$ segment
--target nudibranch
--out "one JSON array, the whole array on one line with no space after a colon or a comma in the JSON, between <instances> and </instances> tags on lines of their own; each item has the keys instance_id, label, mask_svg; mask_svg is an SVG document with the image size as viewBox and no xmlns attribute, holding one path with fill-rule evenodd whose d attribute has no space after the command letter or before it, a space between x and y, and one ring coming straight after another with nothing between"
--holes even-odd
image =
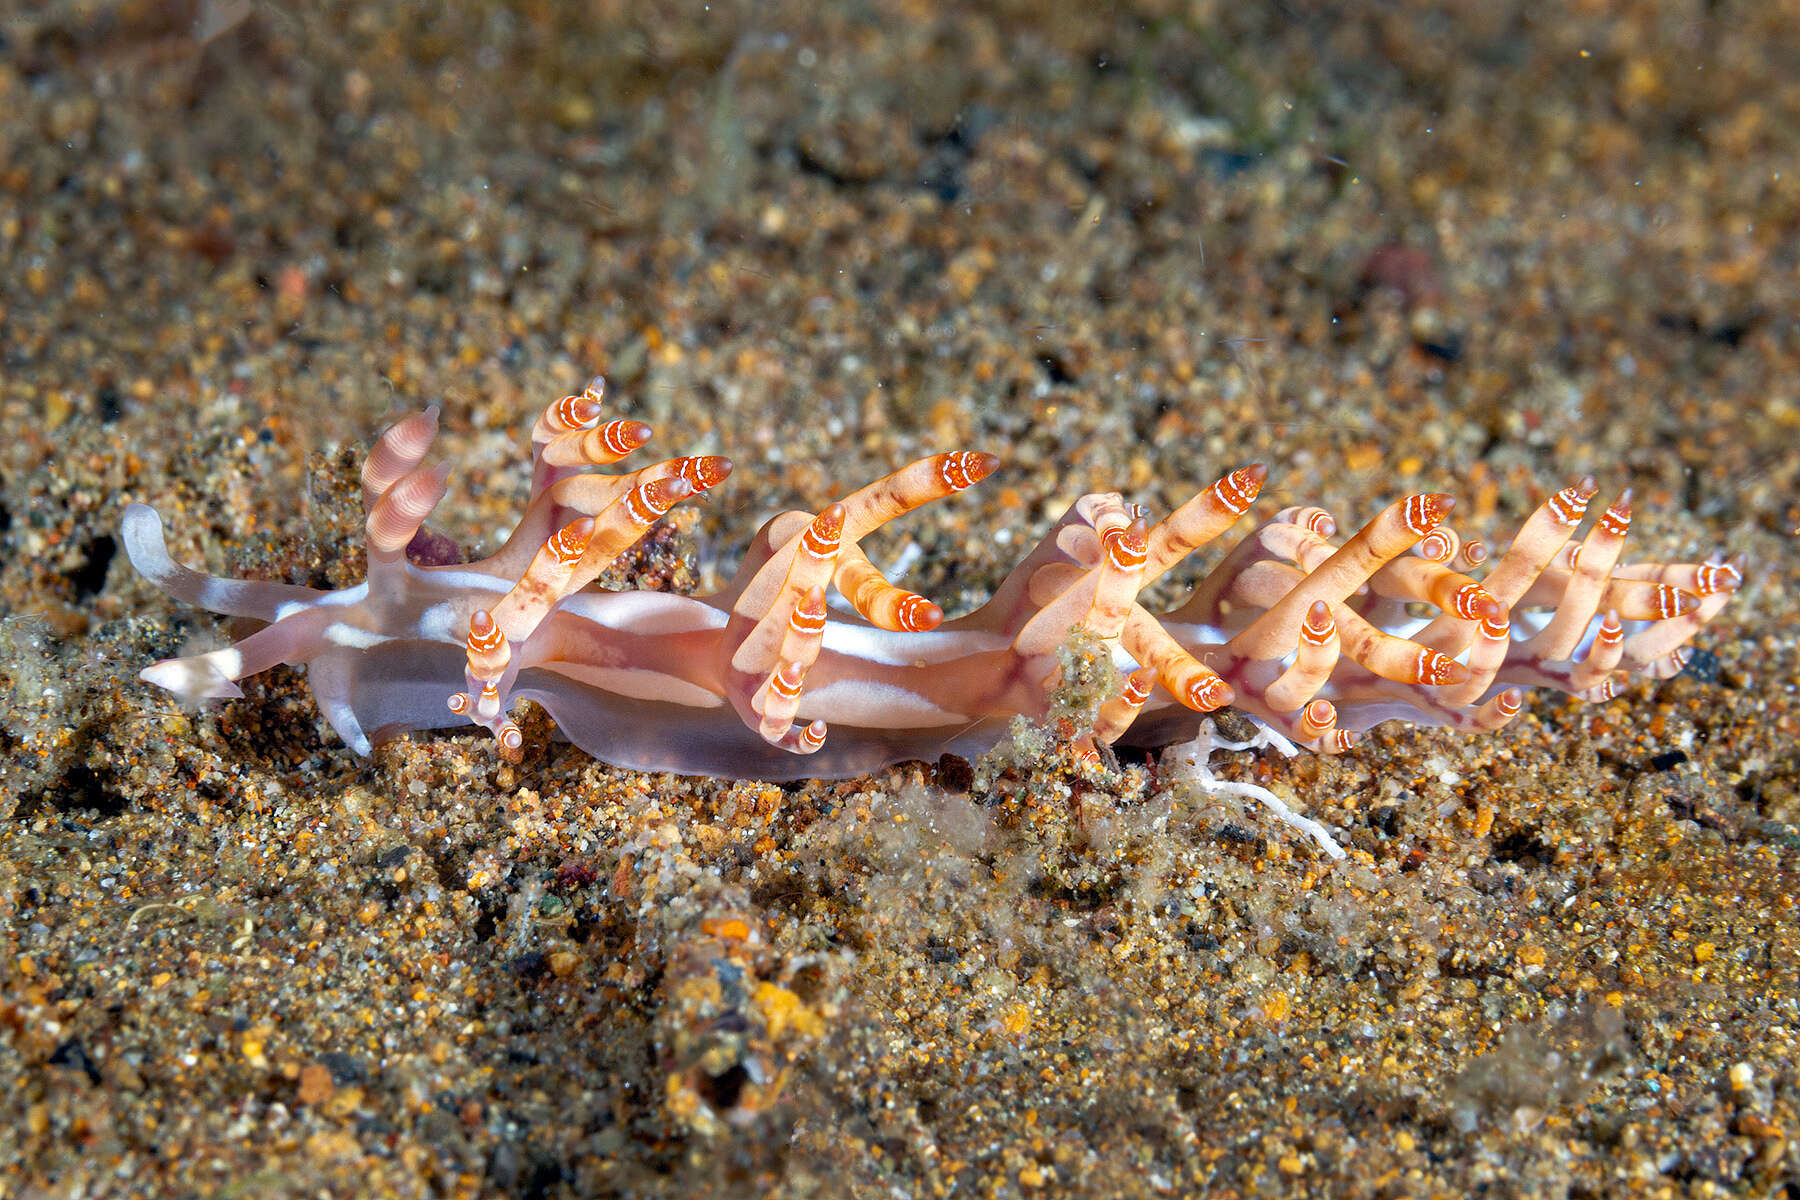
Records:
<instances>
[{"instance_id":1,"label":"nudibranch","mask_svg":"<svg viewBox=\"0 0 1800 1200\"><path fill-rule=\"evenodd\" d=\"M229 648L155 663L140 676L190 702L242 695L237 681L281 663L303 666L320 711L354 751L410 731L470 722L489 729L506 757L522 753L513 705L528 698L545 708L561 734L595 757L624 768L768 780L853 777L902 761L986 752L1016 715L1041 716L1059 679L1058 649L1080 635L1111 651L1118 687L1077 742L1156 746L1194 736L1202 715L1229 703L1316 751L1340 751L1383 720L1493 731L1520 714L1526 687L1607 700L1631 674L1665 678L1681 670L1690 638L1724 607L1743 580L1740 563L1621 564L1630 515L1629 492L1600 513L1583 539L1574 537L1598 489L1590 478L1551 494L1477 580L1488 552L1450 528L1451 497L1417 494L1393 504L1339 544L1333 517L1317 507L1287 507L1238 542L1175 610L1155 615L1138 602L1141 591L1248 513L1268 474L1261 464L1233 470L1155 524L1116 493L1083 495L979 609L949 621L934 602L891 583L858 544L882 524L974 485L1000 466L991 454L957 451L919 460L815 512L785 512L764 524L728 587L706 596L598 588L596 578L674 505L719 485L732 465L720 456L677 457L622 475L597 473L651 438L642 422L601 419L604 382L551 404L533 426L530 502L508 540L490 558L456 563L424 523L447 491L448 467L423 465L437 429L436 408L404 417L378 439L363 468L368 577L343 591L211 577L172 561L155 510L133 503L123 514L123 545L139 573L182 602L267 624Z\"/></svg>"}]
</instances>

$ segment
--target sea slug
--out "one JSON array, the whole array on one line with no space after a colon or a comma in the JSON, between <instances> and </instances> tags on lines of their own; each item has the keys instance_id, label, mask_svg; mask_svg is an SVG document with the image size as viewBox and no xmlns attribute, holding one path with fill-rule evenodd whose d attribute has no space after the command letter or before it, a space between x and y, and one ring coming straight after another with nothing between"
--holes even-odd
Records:
<instances>
[{"instance_id":1,"label":"sea slug","mask_svg":"<svg viewBox=\"0 0 1800 1200\"><path fill-rule=\"evenodd\" d=\"M1040 715L1059 676L1057 650L1077 634L1101 640L1117 664L1117 690L1078 743L1165 744L1193 736L1201 715L1230 702L1281 734L1320 751L1342 750L1382 720L1492 731L1521 712L1524 688L1543 687L1605 700L1630 673L1664 678L1682 669L1685 646L1743 582L1739 563L1620 564L1630 516L1629 492L1600 514L1583 540L1572 540L1597 490L1591 478L1553 493L1491 564L1481 543L1460 539L1446 522L1453 500L1437 493L1404 497L1339 544L1334 519L1317 507L1288 507L1242 539L1175 610L1153 615L1137 601L1140 591L1246 514L1267 477L1261 464L1232 471L1155 524L1114 492L1081 497L981 608L947 622L936 603L891 584L858 546L879 525L978 483L1000 465L992 455L960 451L922 459L816 512L784 512L763 525L729 586L709 596L599 589L595 578L674 505L720 484L732 464L715 456L673 458L622 476L594 472L644 445L651 430L635 420L600 421L604 383L598 381L550 405L534 425L531 500L509 540L489 558L456 563L424 523L446 491L448 468L423 465L436 431L436 409L406 417L381 435L364 466L368 579L342 591L210 577L171 561L156 511L135 503L123 515L123 545L139 572L179 600L268 624L229 648L152 664L141 677L189 701L241 696L237 681L283 662L303 666L320 710L356 752L408 731L472 722L490 730L506 756L522 752L512 708L522 698L542 704L562 734L594 756L624 768L774 780L855 776L904 760L980 754L1001 738L1014 715Z\"/></svg>"}]
</instances>

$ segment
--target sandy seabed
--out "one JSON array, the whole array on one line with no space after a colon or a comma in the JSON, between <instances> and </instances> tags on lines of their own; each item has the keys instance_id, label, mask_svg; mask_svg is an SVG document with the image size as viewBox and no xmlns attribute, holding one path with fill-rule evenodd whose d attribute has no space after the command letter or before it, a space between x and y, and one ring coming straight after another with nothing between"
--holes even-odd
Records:
<instances>
[{"instance_id":1,"label":"sandy seabed","mask_svg":"<svg viewBox=\"0 0 1800 1200\"><path fill-rule=\"evenodd\" d=\"M1796 860L1800 778L1795 526L1800 523L1800 7L1778 3L1380 6L780 4L253 5L92 1L0 17L0 1196L1708 1196L1800 1193ZM538 409L599 370L666 451L727 453L738 471L639 564L666 587L716 579L768 514L822 504L918 455L965 446L1003 455L1002 474L907 519L873 549L953 611L977 604L1077 494L1115 488L1160 514L1234 465L1271 465L1260 513L1304 500L1357 520L1406 491L1456 493L1460 528L1502 539L1546 493L1585 474L1636 493L1630 557L1750 556L1749 586L1704 634L1691 672L1592 707L1544 694L1497 736L1389 727L1341 758L1219 756L1222 776L1265 784L1336 832L1351 854L1336 865L1262 813L1193 792L1153 756L1083 772L1053 739L1023 735L992 761L912 764L849 782L779 786L620 772L553 740L540 718L516 767L470 733L414 736L358 759L318 716L297 670L249 680L244 699L189 712L134 679L144 662L225 641L228 624L150 589L117 551L121 505L157 504L178 558L223 573L341 586L362 572L355 465L393 414L440 402L453 481L439 524L469 546L496 546L526 492L522 439Z\"/></svg>"}]
</instances>

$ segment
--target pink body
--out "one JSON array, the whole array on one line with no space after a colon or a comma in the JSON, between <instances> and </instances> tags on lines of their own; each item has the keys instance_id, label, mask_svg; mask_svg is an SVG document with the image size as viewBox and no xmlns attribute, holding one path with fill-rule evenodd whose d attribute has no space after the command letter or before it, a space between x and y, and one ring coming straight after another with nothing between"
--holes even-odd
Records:
<instances>
[{"instance_id":1,"label":"pink body","mask_svg":"<svg viewBox=\"0 0 1800 1200\"><path fill-rule=\"evenodd\" d=\"M600 384L550 406L535 428L532 501L507 546L483 561L441 566L442 541L422 524L445 490L445 471L421 466L435 430L435 411L409 417L382 436L365 468L370 578L340 592L204 576L170 560L155 511L133 504L123 516L124 547L140 573L186 603L269 624L232 648L154 664L142 676L191 701L241 695L235 681L282 662L304 666L321 711L355 751L407 731L475 722L492 730L509 755L520 749L509 709L521 697L541 703L565 737L606 762L634 769L765 779L852 777L900 761L982 753L1001 737L1012 715L1039 716L1057 676L1057 649L1078 634L1110 647L1121 685L1081 741L1155 745L1191 737L1201 713L1230 702L1298 741L1330 752L1384 719L1492 730L1519 712L1523 686L1606 699L1630 671L1662 677L1681 669L1684 645L1742 581L1735 564L1618 565L1630 508L1621 498L1579 543L1571 540L1595 490L1590 481L1552 495L1478 582L1468 575L1486 556L1447 527L1448 497L1414 496L1396 503L1339 546L1331 518L1317 509L1289 508L1248 535L1173 613L1148 614L1137 592L1247 511L1266 474L1257 466L1228 474L1154 528L1114 493L1084 496L979 610L946 623L931 603L886 582L855 545L881 522L975 483L998 465L989 455L951 454L920 461L816 514L784 513L763 526L731 585L712 597L598 589L591 579L672 504L718 483L731 467L721 459L674 459L622 477L588 471L630 453L650 432L633 421L598 424Z\"/></svg>"}]
</instances>

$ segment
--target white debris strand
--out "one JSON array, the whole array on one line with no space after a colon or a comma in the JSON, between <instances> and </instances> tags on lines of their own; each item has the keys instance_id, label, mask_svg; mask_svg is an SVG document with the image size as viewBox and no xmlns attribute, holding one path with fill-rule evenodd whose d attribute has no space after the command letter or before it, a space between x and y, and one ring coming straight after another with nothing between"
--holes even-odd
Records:
<instances>
[{"instance_id":1,"label":"white debris strand","mask_svg":"<svg viewBox=\"0 0 1800 1200\"><path fill-rule=\"evenodd\" d=\"M1322 824L1293 810L1273 791L1255 784L1220 780L1210 771L1210 757L1218 750L1236 751L1272 748L1291 758L1300 751L1288 738L1258 722L1258 735L1246 741L1234 742L1220 737L1215 721L1205 720L1193 741L1169 747L1163 761L1173 765L1171 773L1176 780L1189 784L1207 795L1225 795L1254 799L1270 810L1284 823L1309 835L1320 848L1333 859L1344 859L1345 852Z\"/></svg>"}]
</instances>

